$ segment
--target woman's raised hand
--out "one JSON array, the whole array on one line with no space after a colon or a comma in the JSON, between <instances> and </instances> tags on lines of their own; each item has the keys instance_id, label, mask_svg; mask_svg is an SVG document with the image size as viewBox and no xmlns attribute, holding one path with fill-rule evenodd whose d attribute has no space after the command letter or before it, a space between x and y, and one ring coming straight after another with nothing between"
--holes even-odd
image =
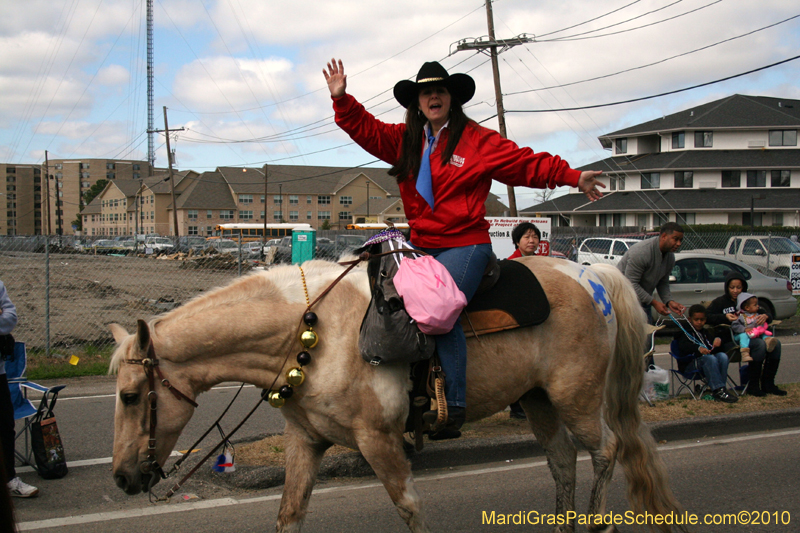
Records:
<instances>
[{"instance_id":1,"label":"woman's raised hand","mask_svg":"<svg viewBox=\"0 0 800 533\"><path fill-rule=\"evenodd\" d=\"M596 178L603 172L599 171L585 171L581 173L578 184L578 189L582 192L592 201L600 199L603 195L601 191L596 187L601 187L605 188L605 185Z\"/></svg>"},{"instance_id":2,"label":"woman's raised hand","mask_svg":"<svg viewBox=\"0 0 800 533\"><path fill-rule=\"evenodd\" d=\"M346 91L346 75L345 75L342 61L334 58L327 64L327 70L323 68L323 72L330 92L333 98L338 98L345 95Z\"/></svg>"}]
</instances>

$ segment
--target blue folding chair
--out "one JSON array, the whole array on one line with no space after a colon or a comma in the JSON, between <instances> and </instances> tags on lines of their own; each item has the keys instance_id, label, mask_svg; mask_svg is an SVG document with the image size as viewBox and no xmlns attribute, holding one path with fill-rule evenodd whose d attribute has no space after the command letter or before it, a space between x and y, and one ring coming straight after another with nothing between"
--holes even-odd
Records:
<instances>
[{"instance_id":1,"label":"blue folding chair","mask_svg":"<svg viewBox=\"0 0 800 533\"><path fill-rule=\"evenodd\" d=\"M25 376L27 361L26 345L16 341L13 356L6 361L5 366L11 398L14 409L14 420L25 420L22 430L17 432L16 440L22 440L24 444L22 453L15 446L15 455L22 465L35 466L33 459L33 453L30 446L30 427L39 417L35 416L45 409L48 405L53 406L60 391L65 388L65 385L58 385L50 388L29 381ZM27 398L28 389L41 393L42 397L38 407L34 407L33 403Z\"/></svg>"},{"instance_id":2,"label":"blue folding chair","mask_svg":"<svg viewBox=\"0 0 800 533\"><path fill-rule=\"evenodd\" d=\"M689 369L688 365L697 358L692 354L687 356L680 354L678 340L674 339L670 344L671 366L670 370L672 381L673 396L678 396L684 388L689 392L693 399L697 400L703 396L706 391L711 391L706 379L701 370L698 368ZM675 386L675 380L680 384L676 390Z\"/></svg>"}]
</instances>

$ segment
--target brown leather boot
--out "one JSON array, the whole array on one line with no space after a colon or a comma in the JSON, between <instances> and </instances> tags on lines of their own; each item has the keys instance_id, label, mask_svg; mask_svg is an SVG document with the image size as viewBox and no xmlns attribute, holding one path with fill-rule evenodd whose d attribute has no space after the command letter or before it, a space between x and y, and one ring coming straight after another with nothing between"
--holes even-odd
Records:
<instances>
[{"instance_id":1,"label":"brown leather boot","mask_svg":"<svg viewBox=\"0 0 800 533\"><path fill-rule=\"evenodd\" d=\"M743 363L747 363L753 361L752 357L750 355L750 348L748 347L746 348L741 348L741 362Z\"/></svg>"}]
</instances>

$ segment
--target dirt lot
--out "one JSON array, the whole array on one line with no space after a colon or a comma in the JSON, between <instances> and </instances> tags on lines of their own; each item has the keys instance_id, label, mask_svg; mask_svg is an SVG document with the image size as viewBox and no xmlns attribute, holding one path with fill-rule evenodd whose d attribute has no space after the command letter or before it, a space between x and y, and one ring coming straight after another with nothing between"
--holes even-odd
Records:
<instances>
[{"instance_id":1,"label":"dirt lot","mask_svg":"<svg viewBox=\"0 0 800 533\"><path fill-rule=\"evenodd\" d=\"M51 254L48 266L44 254L13 252L2 252L0 256L0 276L18 310L19 323L14 332L15 338L26 342L29 348L44 348L46 336L46 292L49 278L49 322L51 346L58 348L90 343L101 344L112 341L107 325L116 321L132 331L138 318L147 319L188 300L204 291L228 283L239 274L235 263L207 263L197 269L198 262L169 260L146 257L132 257L98 256L75 254Z\"/></svg>"}]
</instances>

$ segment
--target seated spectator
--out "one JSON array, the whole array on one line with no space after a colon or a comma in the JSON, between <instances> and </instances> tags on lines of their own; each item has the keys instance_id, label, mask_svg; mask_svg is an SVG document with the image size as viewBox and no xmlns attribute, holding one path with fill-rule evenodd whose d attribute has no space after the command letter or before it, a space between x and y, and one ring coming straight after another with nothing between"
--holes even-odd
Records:
<instances>
[{"instance_id":1,"label":"seated spectator","mask_svg":"<svg viewBox=\"0 0 800 533\"><path fill-rule=\"evenodd\" d=\"M712 340L704 328L707 320L705 307L699 304L690 306L688 313L688 319L693 329L689 334L695 336L694 340L682 332L677 335L680 356L695 355L694 359L686 366L686 370L692 370L699 369L707 380L712 391L712 396L715 401L730 403L738 402L738 397L727 390L725 386L727 381L729 359L727 355L721 348L722 340L717 337Z\"/></svg>"}]
</instances>

